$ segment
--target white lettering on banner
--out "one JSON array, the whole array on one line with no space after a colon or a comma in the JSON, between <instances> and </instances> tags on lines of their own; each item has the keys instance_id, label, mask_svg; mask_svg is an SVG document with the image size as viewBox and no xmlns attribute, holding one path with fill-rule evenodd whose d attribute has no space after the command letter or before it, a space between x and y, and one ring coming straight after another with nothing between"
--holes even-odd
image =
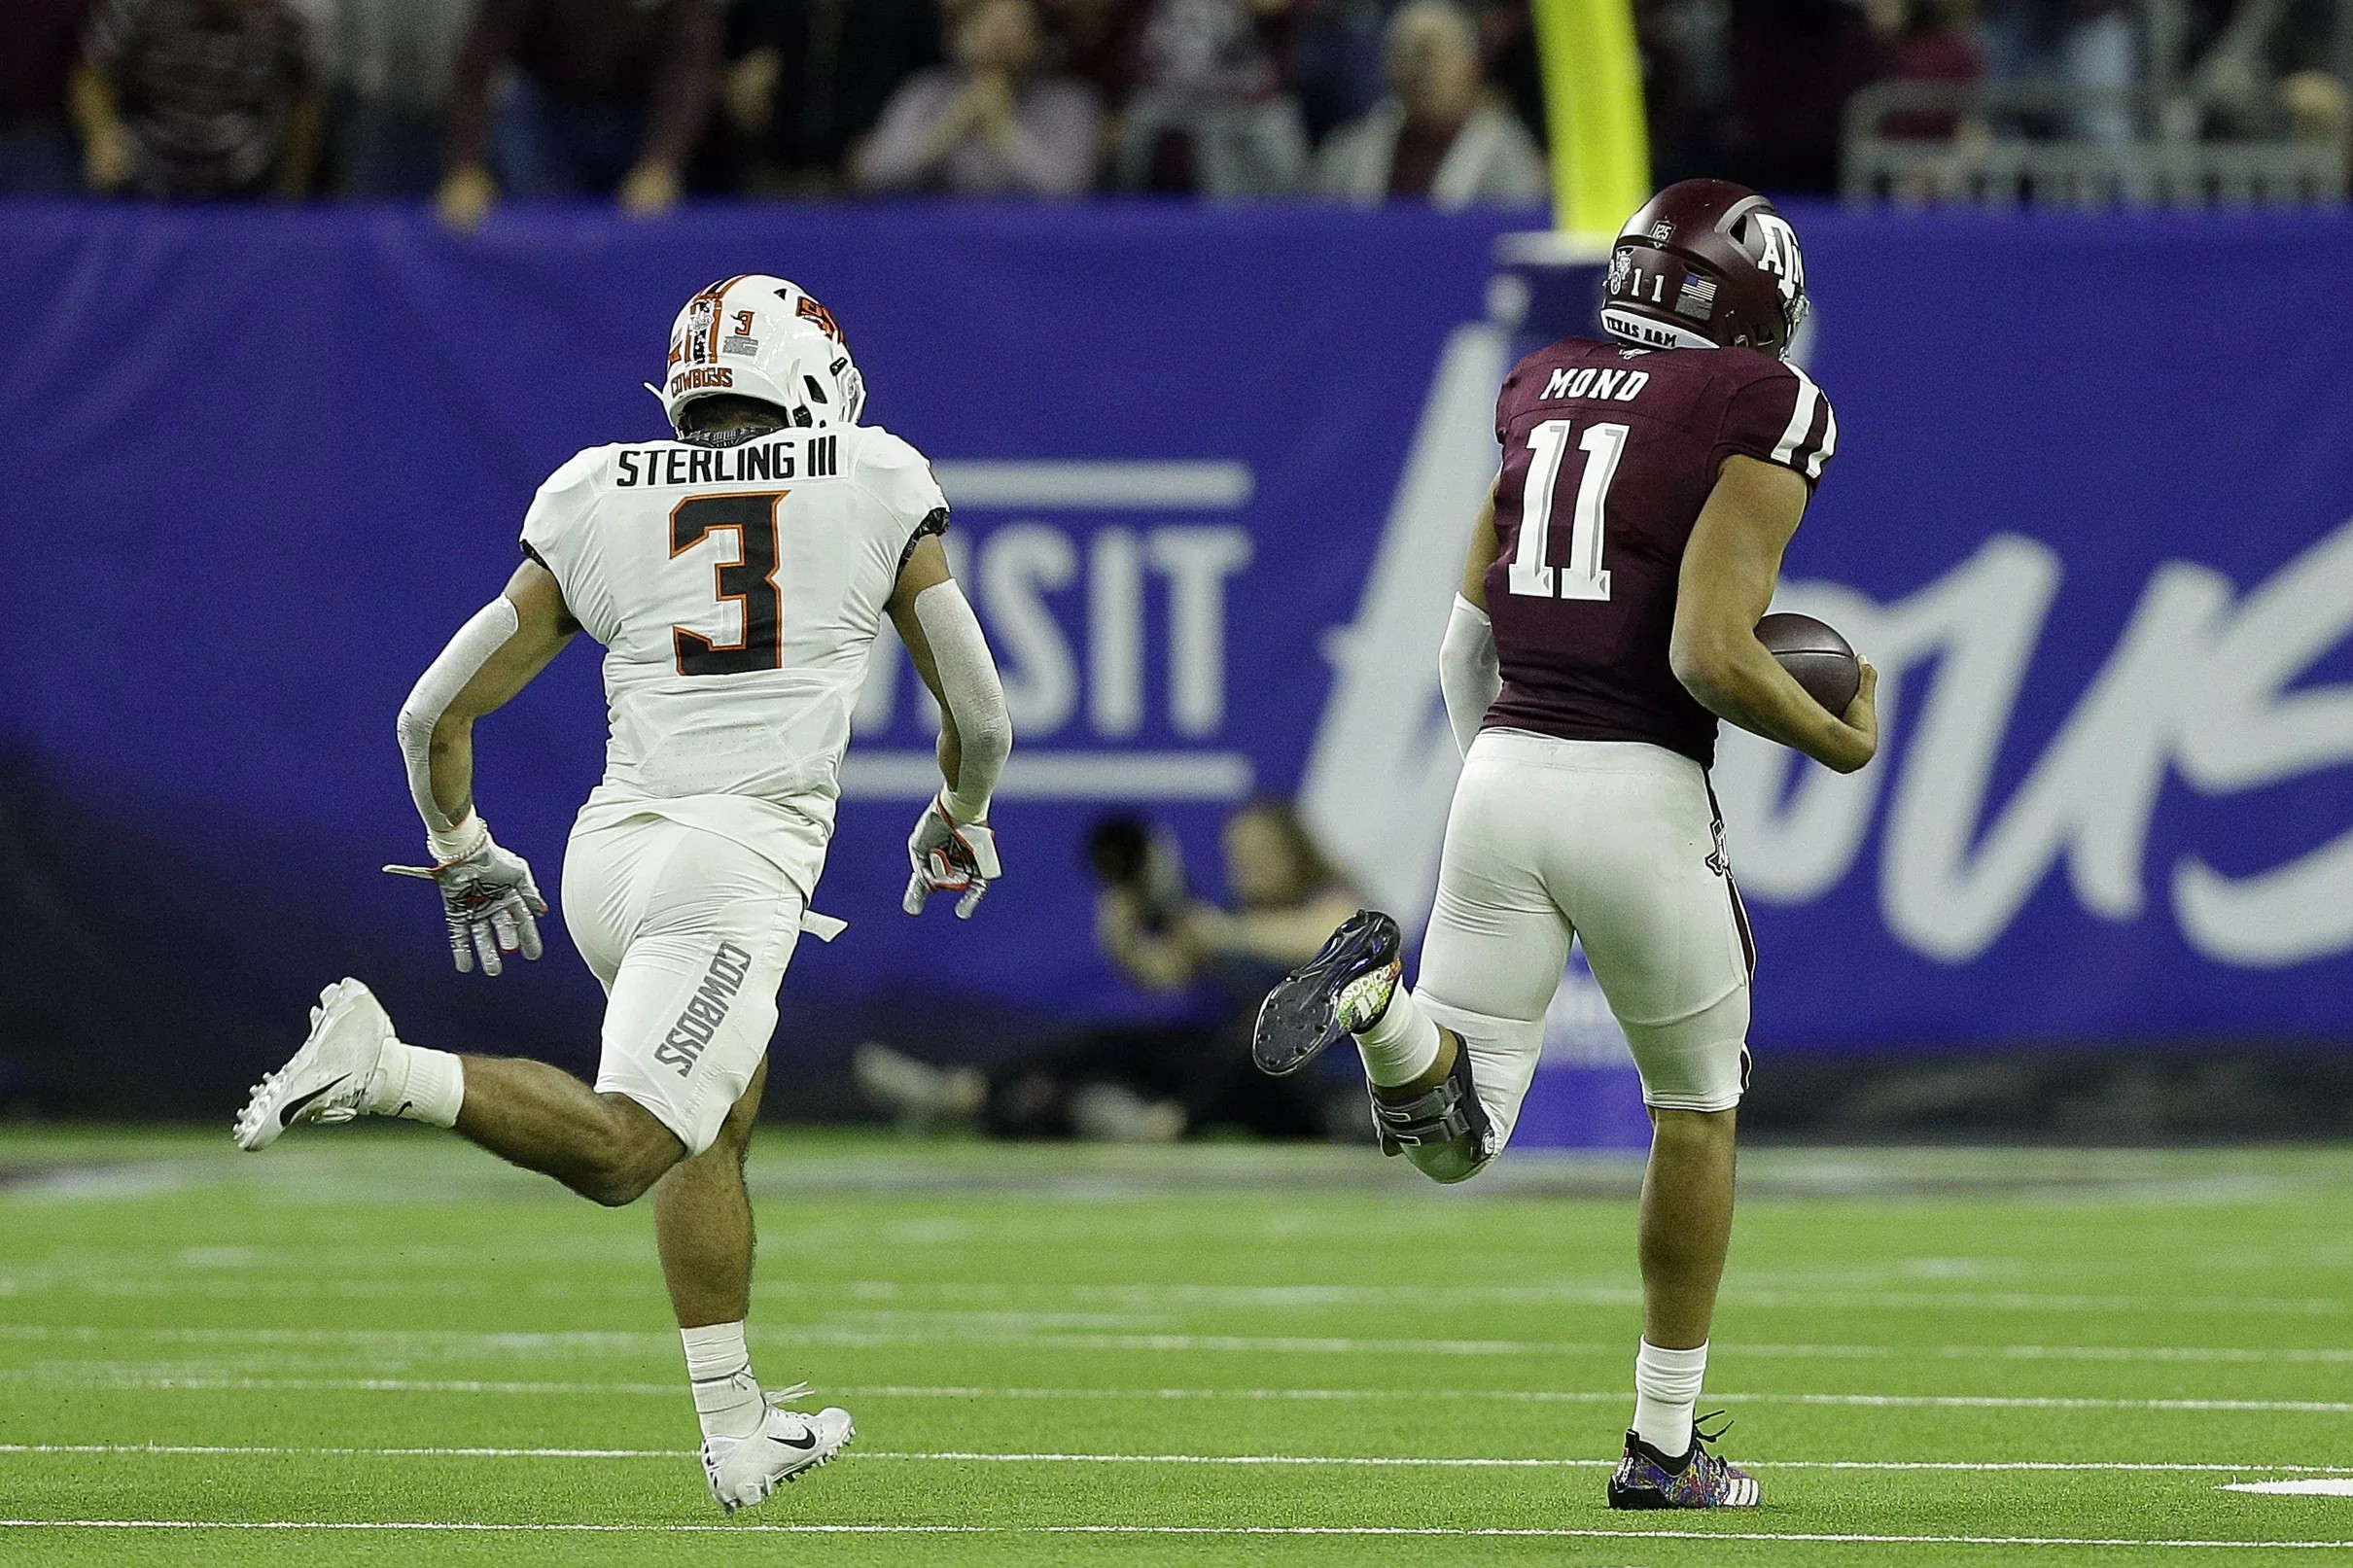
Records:
<instances>
[{"instance_id":1,"label":"white lettering on banner","mask_svg":"<svg viewBox=\"0 0 2353 1568\"><path fill-rule=\"evenodd\" d=\"M1254 474L1246 463L1214 459L1167 460L937 461L933 470L954 506L1031 512L1046 510L1116 511L1170 510L1197 512L1239 509L1248 505L1255 492Z\"/></svg>"},{"instance_id":2,"label":"white lettering on banner","mask_svg":"<svg viewBox=\"0 0 2353 1568\"><path fill-rule=\"evenodd\" d=\"M1077 574L1077 552L1067 532L1038 523L1015 523L996 530L983 543L977 579L981 610L997 647L1006 705L1016 734L1051 734L1065 727L1075 711L1079 677L1069 645L1043 595L1070 585Z\"/></svg>"},{"instance_id":3,"label":"white lettering on banner","mask_svg":"<svg viewBox=\"0 0 2353 1568\"><path fill-rule=\"evenodd\" d=\"M1255 789L1254 768L1247 754L1217 750L1142 752L1092 747L1139 737L1159 700L1171 730L1187 741L1214 741L1228 718L1228 585L1252 560L1247 531L1225 523L1081 528L1020 517L993 529L957 528L947 538L952 567L967 586L997 654L1020 747L1000 793L1030 798L1240 799ZM953 501L967 500L960 485L978 493L975 507L1017 505L1041 511L1232 509L1247 504L1255 485L1247 466L1220 461L1161 463L1057 462L941 465ZM877 749L860 745L844 764L843 790L851 798L897 798L937 780L930 751ZM877 640L852 723L861 738L891 727L909 671L887 622ZM1147 612L1154 578L1165 584L1166 621ZM937 707L925 692L919 697L930 727L937 727ZM1149 678L1160 662L1165 654L1165 691L1156 692Z\"/></svg>"},{"instance_id":4,"label":"white lettering on banner","mask_svg":"<svg viewBox=\"0 0 2353 1568\"><path fill-rule=\"evenodd\" d=\"M1882 789L1889 797L1879 887L1889 928L1915 951L1954 963L1976 958L2005 932L2054 866L2063 859L2076 901L2106 920L2130 921L2146 913L2148 833L2163 784L2176 773L2203 795L2226 796L2353 760L2353 686L2281 691L2353 629L2353 523L2348 523L2238 603L2227 577L2194 563L2170 562L2153 574L2117 646L2023 781L1987 822L1988 783L2062 574L2057 556L2033 540L1998 535L1941 580L1889 607L1828 584L1790 583L1775 604L1832 620L1879 666L1884 749L1879 765L1845 779L1754 738L1728 728L1716 775L1744 888L1762 900L1804 903L1826 892L1850 871ZM2218 962L2261 968L2353 950L2353 830L2283 866L2232 880L2193 853L2173 866L2174 916L2191 946ZM1915 709L1907 696L1907 672L1934 661L1933 684Z\"/></svg>"},{"instance_id":5,"label":"white lettering on banner","mask_svg":"<svg viewBox=\"0 0 2353 1568\"><path fill-rule=\"evenodd\" d=\"M1133 530L1107 527L1097 534L1091 546L1089 610L1090 668L1088 680L1090 720L1098 737L1120 738L1136 734L1144 717L1143 663L1144 603L1141 552Z\"/></svg>"},{"instance_id":6,"label":"white lettering on banner","mask_svg":"<svg viewBox=\"0 0 2353 1568\"><path fill-rule=\"evenodd\" d=\"M1003 800L1193 801L1233 801L1247 797L1256 786L1251 759L1243 753L1209 751L1024 749L1017 746L995 795ZM841 777L844 794L857 799L920 801L935 793L941 784L936 762L929 752L854 749L845 760Z\"/></svg>"},{"instance_id":7,"label":"white lettering on banner","mask_svg":"<svg viewBox=\"0 0 2353 1568\"><path fill-rule=\"evenodd\" d=\"M1179 733L1194 737L1210 735L1222 726L1225 711L1224 590L1227 579L1247 565L1252 553L1249 538L1238 527L1154 529L1150 540L1151 564L1168 577L1170 589L1171 704L1173 721Z\"/></svg>"},{"instance_id":8,"label":"white lettering on banner","mask_svg":"<svg viewBox=\"0 0 2353 1568\"><path fill-rule=\"evenodd\" d=\"M2286 690L2310 665L2353 633L2353 522L2347 523L2246 598L2233 623L2213 645L2203 665L2201 699L2186 703L2177 765L2193 786L2212 795L2250 789L2353 760L2353 685ZM2194 854L2176 863L2172 880L2177 915L2190 941L2213 958L2240 964L2287 963L2353 949L2353 825L2328 845L2268 871L2231 879Z\"/></svg>"},{"instance_id":9,"label":"white lettering on banner","mask_svg":"<svg viewBox=\"0 0 2353 1568\"><path fill-rule=\"evenodd\" d=\"M1118 738L1136 733L1143 718L1144 562L1166 580L1168 595L1168 713L1175 729L1188 737L1210 736L1222 727L1226 711L1226 584L1251 558L1250 540L1239 527L1159 526L1139 537L1127 530L1104 530L1088 553L1089 719L1100 737ZM1080 554L1069 531L1039 522L1015 522L997 529L977 542L977 609L997 648L1015 733L1044 740L1062 731L1076 717L1081 673L1071 643L1047 597L1076 582ZM896 680L895 665L879 677Z\"/></svg>"}]
</instances>

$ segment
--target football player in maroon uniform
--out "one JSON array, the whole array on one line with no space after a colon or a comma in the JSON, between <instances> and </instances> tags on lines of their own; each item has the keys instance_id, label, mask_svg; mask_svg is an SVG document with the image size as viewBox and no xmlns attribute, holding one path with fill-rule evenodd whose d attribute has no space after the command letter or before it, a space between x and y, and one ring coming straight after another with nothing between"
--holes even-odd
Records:
<instances>
[{"instance_id":1,"label":"football player in maroon uniform","mask_svg":"<svg viewBox=\"0 0 2353 1568\"><path fill-rule=\"evenodd\" d=\"M1873 671L1844 714L1819 707L1753 635L1774 594L1783 551L1837 444L1830 402L1785 356L1808 305L1797 235L1764 196L1723 181L1694 180L1667 188L1630 220L1614 244L1600 322L1614 341L1570 336L1525 358L1506 378L1497 406L1501 473L1474 525L1465 574L1440 654L1444 702L1464 753L1416 990L1401 986L1401 932L1387 914L1360 912L1264 1002L1254 1051L1265 1071L1288 1073L1347 1034L1360 1047L1383 1146L1444 1183L1472 1177L1501 1151L1537 1064L1547 1008L1578 938L1639 1065L1655 1130L1638 1223L1645 1303L1634 1417L1607 1499L1620 1508L1752 1506L1757 1482L1704 1447L1693 1422L1733 1211L1736 1110L1747 1079L1752 951L1707 776L1720 718L1795 749L1843 773L1862 768L1877 749Z\"/></svg>"}]
</instances>

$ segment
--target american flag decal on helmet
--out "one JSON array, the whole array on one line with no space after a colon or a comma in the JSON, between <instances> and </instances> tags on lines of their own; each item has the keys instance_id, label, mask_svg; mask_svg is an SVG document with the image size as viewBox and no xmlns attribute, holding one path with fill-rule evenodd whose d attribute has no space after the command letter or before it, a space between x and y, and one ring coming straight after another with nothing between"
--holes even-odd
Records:
<instances>
[{"instance_id":1,"label":"american flag decal on helmet","mask_svg":"<svg viewBox=\"0 0 2353 1568\"><path fill-rule=\"evenodd\" d=\"M1688 274L1684 280L1674 308L1677 314L1686 316L1704 322L1712 316L1718 288L1715 281Z\"/></svg>"}]
</instances>

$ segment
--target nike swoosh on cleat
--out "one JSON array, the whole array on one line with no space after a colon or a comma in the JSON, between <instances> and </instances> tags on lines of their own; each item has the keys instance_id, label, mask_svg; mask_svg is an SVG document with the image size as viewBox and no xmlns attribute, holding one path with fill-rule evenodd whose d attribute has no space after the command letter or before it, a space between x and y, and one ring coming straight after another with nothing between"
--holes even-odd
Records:
<instances>
[{"instance_id":1,"label":"nike swoosh on cleat","mask_svg":"<svg viewBox=\"0 0 2353 1568\"><path fill-rule=\"evenodd\" d=\"M798 1442L770 1434L769 1441L790 1448L804 1452L813 1449L819 1441L816 1433L812 1430L808 1432L803 1440Z\"/></svg>"},{"instance_id":2,"label":"nike swoosh on cleat","mask_svg":"<svg viewBox=\"0 0 2353 1568\"><path fill-rule=\"evenodd\" d=\"M283 1106L279 1114L280 1128L290 1127L300 1112L314 1101L349 1081L351 1075L346 1074Z\"/></svg>"}]
</instances>

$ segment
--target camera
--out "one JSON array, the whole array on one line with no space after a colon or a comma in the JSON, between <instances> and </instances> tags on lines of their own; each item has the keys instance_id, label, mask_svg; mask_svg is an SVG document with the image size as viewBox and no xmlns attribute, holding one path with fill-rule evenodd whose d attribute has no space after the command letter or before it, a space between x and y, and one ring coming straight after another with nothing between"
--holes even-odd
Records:
<instances>
[{"instance_id":1,"label":"camera","mask_svg":"<svg viewBox=\"0 0 2353 1568\"><path fill-rule=\"evenodd\" d=\"M1085 861L1096 880L1106 888L1126 889L1139 899L1146 929L1162 930L1180 914L1189 898L1180 846L1170 831L1136 815L1121 814L1101 819L1090 828L1085 844Z\"/></svg>"}]
</instances>

